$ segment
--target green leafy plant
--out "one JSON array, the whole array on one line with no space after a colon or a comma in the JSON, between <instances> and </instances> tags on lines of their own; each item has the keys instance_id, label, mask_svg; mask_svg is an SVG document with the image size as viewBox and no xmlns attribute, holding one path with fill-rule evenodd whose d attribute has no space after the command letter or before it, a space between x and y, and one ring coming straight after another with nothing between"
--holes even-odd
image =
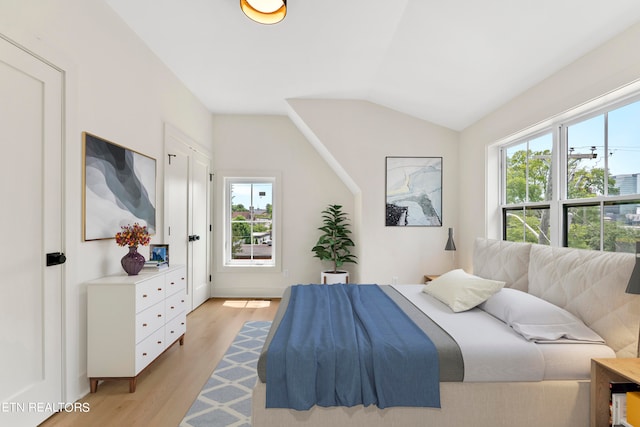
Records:
<instances>
[{"instance_id":1,"label":"green leafy plant","mask_svg":"<svg viewBox=\"0 0 640 427\"><path fill-rule=\"evenodd\" d=\"M322 213L323 222L324 226L317 228L323 232L316 244L312 249L315 254L314 256L324 261L331 261L333 265L333 273L337 273L339 268L345 263L357 263L355 255L351 254L350 249L355 246L353 241L349 236L352 230L349 230L348 215L342 211L342 205L329 205Z\"/></svg>"}]
</instances>

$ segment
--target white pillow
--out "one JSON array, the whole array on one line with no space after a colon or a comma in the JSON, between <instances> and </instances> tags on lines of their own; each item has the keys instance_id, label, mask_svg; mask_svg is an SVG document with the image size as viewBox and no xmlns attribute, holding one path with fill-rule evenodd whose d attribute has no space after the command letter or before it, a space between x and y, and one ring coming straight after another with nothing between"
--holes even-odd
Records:
<instances>
[{"instance_id":1,"label":"white pillow","mask_svg":"<svg viewBox=\"0 0 640 427\"><path fill-rule=\"evenodd\" d=\"M478 306L488 313L501 320L511 327L518 333L528 340L540 343L560 343L569 341L576 342L603 343L604 341L599 335L589 328L577 317L565 310L533 295L517 290L509 288L504 288Z\"/></svg>"},{"instance_id":2,"label":"white pillow","mask_svg":"<svg viewBox=\"0 0 640 427\"><path fill-rule=\"evenodd\" d=\"M468 310L476 306L484 301L503 287L506 282L485 279L466 273L461 269L457 269L444 274L429 283L423 288L423 292L431 295L447 305L455 312L459 312Z\"/></svg>"}]
</instances>

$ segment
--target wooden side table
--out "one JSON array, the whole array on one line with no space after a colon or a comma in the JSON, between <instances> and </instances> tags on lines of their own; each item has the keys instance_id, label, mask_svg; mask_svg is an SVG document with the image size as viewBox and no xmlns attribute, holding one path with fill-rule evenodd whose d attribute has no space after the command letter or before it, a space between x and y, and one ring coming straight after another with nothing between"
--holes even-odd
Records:
<instances>
[{"instance_id":1,"label":"wooden side table","mask_svg":"<svg viewBox=\"0 0 640 427\"><path fill-rule=\"evenodd\" d=\"M605 359L592 359L591 364L590 410L590 423L591 427L607 426L609 421L609 401L610 395L609 386L610 382L632 382L640 385L640 359L636 358L609 358Z\"/></svg>"},{"instance_id":2,"label":"wooden side table","mask_svg":"<svg viewBox=\"0 0 640 427\"><path fill-rule=\"evenodd\" d=\"M428 275L424 275L424 282L425 284L433 280L434 280L440 276L438 275L426 274Z\"/></svg>"}]
</instances>

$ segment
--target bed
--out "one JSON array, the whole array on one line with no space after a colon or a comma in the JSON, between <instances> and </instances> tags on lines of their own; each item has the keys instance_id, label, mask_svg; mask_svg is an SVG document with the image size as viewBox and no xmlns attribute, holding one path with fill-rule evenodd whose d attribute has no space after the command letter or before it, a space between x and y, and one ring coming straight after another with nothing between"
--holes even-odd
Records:
<instances>
[{"instance_id":1,"label":"bed","mask_svg":"<svg viewBox=\"0 0 640 427\"><path fill-rule=\"evenodd\" d=\"M438 324L443 323L448 335L459 341L463 353L464 373L460 379L454 374L441 375L439 386L439 403L433 407L417 406L392 406L381 409L376 404L343 406L315 405L306 410L272 407L267 408L267 364L270 345L286 312L289 289L284 297L259 361L259 379L253 391L252 410L252 427L349 425L354 426L398 426L421 425L457 426L464 425L484 426L541 425L566 426L585 426L589 424L589 361L591 357L636 357L638 345L638 327L640 320L640 303L637 297L623 293L635 260L632 254L616 254L483 239L477 239L474 248L474 276L504 283L476 308L454 312L453 307L433 295L423 293L424 285L380 286L413 321L423 311ZM501 306L503 297L511 304L510 294L523 301L519 307L530 307L532 303L526 298L535 297L544 309L561 309L579 320L586 330L578 329L575 338L580 344L567 343L564 336L555 343L534 343L529 334L540 334L539 330L524 330L517 318L528 313ZM510 344L483 345L484 338L474 335L486 327L476 328L477 322L491 322L521 348L502 347ZM538 349L532 353L523 353L532 346ZM468 350L474 347L481 352L473 354ZM475 332L463 337L469 328Z\"/></svg>"}]
</instances>

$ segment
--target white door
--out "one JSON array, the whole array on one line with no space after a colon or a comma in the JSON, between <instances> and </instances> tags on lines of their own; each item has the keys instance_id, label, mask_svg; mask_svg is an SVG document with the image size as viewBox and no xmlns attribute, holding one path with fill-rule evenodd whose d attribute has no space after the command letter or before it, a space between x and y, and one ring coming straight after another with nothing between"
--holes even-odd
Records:
<instances>
[{"instance_id":1,"label":"white door","mask_svg":"<svg viewBox=\"0 0 640 427\"><path fill-rule=\"evenodd\" d=\"M210 294L209 278L210 258L210 224L209 193L210 189L209 174L209 158L204 154L194 149L196 143L174 128L167 125L165 131L166 156L165 163L165 240L169 247L171 264L185 264L187 268L187 299L189 311L193 310L209 298Z\"/></svg>"},{"instance_id":2,"label":"white door","mask_svg":"<svg viewBox=\"0 0 640 427\"><path fill-rule=\"evenodd\" d=\"M0 400L2 407L0 413L0 425L23 426L37 425L57 410L57 403L62 401L62 265L46 267L46 253L62 252L62 139L63 73L0 37L0 145L3 160L0 175L3 205L0 211L0 224L3 224L0 251L0 318L3 325L0 334Z\"/></svg>"},{"instance_id":3,"label":"white door","mask_svg":"<svg viewBox=\"0 0 640 427\"><path fill-rule=\"evenodd\" d=\"M206 236L210 236L209 228L210 222L209 198L210 180L209 159L199 153L193 153L191 157L191 214L190 235L195 236L189 245L193 282L193 308L197 307L209 298L210 292L208 267L209 251L209 240Z\"/></svg>"},{"instance_id":4,"label":"white door","mask_svg":"<svg viewBox=\"0 0 640 427\"><path fill-rule=\"evenodd\" d=\"M189 230L188 226L189 208L189 157L188 148L178 143L174 147L171 143L171 148L167 147L167 154L165 158L164 197L165 243L169 245L169 263L173 265L181 264L187 266L187 279L190 275L188 264L188 240ZM191 298L192 292L189 279L187 282L187 303L188 311L192 310Z\"/></svg>"}]
</instances>

